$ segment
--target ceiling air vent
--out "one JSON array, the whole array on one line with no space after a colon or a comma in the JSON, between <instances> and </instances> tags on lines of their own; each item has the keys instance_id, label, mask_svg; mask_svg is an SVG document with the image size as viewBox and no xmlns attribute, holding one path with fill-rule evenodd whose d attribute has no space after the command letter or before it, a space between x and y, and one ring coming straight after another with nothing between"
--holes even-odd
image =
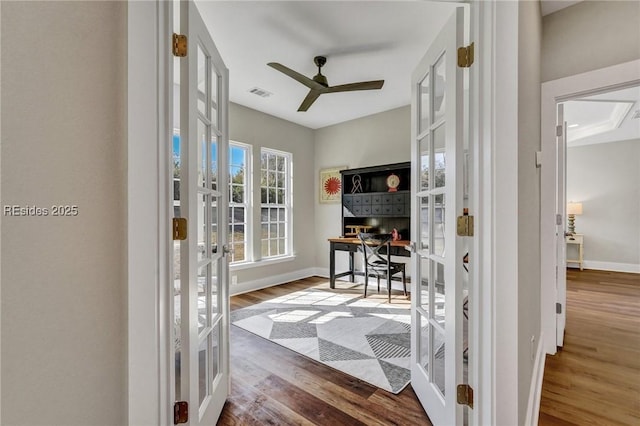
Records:
<instances>
[{"instance_id":1,"label":"ceiling air vent","mask_svg":"<svg viewBox=\"0 0 640 426\"><path fill-rule=\"evenodd\" d=\"M258 87L255 87L251 89L250 88L249 92L258 96L265 98L272 96L272 93Z\"/></svg>"},{"instance_id":2,"label":"ceiling air vent","mask_svg":"<svg viewBox=\"0 0 640 426\"><path fill-rule=\"evenodd\" d=\"M640 119L640 109L639 109L635 111L632 116L633 119Z\"/></svg>"}]
</instances>

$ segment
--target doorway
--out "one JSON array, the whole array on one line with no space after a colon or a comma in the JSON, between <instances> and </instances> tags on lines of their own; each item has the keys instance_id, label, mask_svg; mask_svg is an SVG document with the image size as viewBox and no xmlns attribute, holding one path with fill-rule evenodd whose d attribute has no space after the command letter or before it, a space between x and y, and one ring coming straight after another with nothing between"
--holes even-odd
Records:
<instances>
[{"instance_id":1,"label":"doorway","mask_svg":"<svg viewBox=\"0 0 640 426\"><path fill-rule=\"evenodd\" d=\"M152 322L159 328L153 336L157 339L144 347L152 354L145 359L158 360L154 365L160 364L160 368L155 368L152 364L141 373L147 381L143 383L151 382L151 388L160 388L160 395L157 399L154 395L149 395L145 400L150 400L147 405L133 408L131 409L142 416L153 411L154 413L161 412L161 417L165 417L166 409L164 408L170 405L163 403L170 399L168 392L165 392L167 379L165 376L158 377L156 371L170 371L165 354L162 353L164 349L171 346L171 342L167 342L167 331L165 322L157 323L157 317L166 318L172 301L172 297L163 286L158 286L153 294L153 297L148 297L149 292L145 294L149 309L149 313L145 312L145 316L138 322L142 324L142 320L146 320L145 324ZM492 57L492 46L489 36L491 32L492 25L480 25L486 21L494 19L493 10L489 9L485 10L484 9L483 22L478 15L472 13L472 27L475 40L487 40L486 48L481 51L482 62L491 71L490 63L493 63L487 59ZM478 353L478 359L484 360L483 366L491 360L492 346L491 322L488 320L481 324L478 324L474 327L475 331L481 338L477 339L476 343L483 342ZM490 409L492 399L491 392L478 392L477 398L477 405L484 407L482 417L492 418L494 414ZM492 290L495 286L494 282L487 279L487 287L478 289L477 297L475 299L478 306L481 304L478 301L482 300L483 306L491 304L488 300L488 295L493 294ZM489 121L491 108L482 114L480 110L475 110L471 112L473 122L479 127L486 126ZM168 124L169 120L165 116L164 112L170 108L159 108L157 116L154 120L162 122L162 126L155 125L155 128L159 128L168 135L172 134L172 130ZM170 281L171 278L166 276L169 269L164 259L161 259L160 265L161 273L160 278L152 274L149 281L155 284ZM482 146L481 142L491 134L491 129L487 128L484 132L474 132L474 146ZM475 83L482 81L488 81L481 78L484 72L491 72L484 68L476 68L477 72L472 72L472 78ZM161 236L166 229L166 217L170 214L164 214L160 221L159 225L154 227ZM494 381L494 374L489 374L482 382L482 389L487 389L491 388ZM478 247L486 243L487 240L480 235L474 242L474 247ZM162 195L161 199L169 198L162 189L160 183L150 187L155 188ZM482 167L472 167L469 171L473 176L481 173ZM483 277L488 276L492 270L492 266L486 266L481 272ZM482 264L483 251L475 250L478 264ZM474 104L479 101L481 92L478 89L472 96ZM142 389L138 392L130 392L130 400L135 400L135 396L139 394L144 394ZM149 261L145 265L149 264L149 271L157 271L157 264L153 264ZM165 103L168 94L159 89L160 97ZM145 27L145 34L149 39L149 34L153 34L154 29ZM487 206L492 205L487 200L492 199L490 193L483 197L478 197L488 202ZM160 251L164 250L164 242L159 243L155 242L154 248L160 246ZM164 160L162 155L157 155L161 159L160 164L169 163L171 159ZM159 172L154 168L155 174L160 175L160 182L162 182L164 172ZM480 225L482 229L490 228L490 223L484 223ZM158 166L155 156L152 161L147 161L147 163L153 163L154 167ZM478 193L478 187L476 186L469 191L473 194ZM146 104L155 107L154 99L150 99ZM504 409L495 414L498 415L502 412L512 412L512 409ZM171 183L171 176L167 176L166 183L168 187ZM161 74L167 73L168 69L160 69ZM155 70L158 62L157 60L152 64ZM480 271L470 269L473 273L480 274ZM152 408L158 405L163 408L155 410ZM473 308L474 303L470 297L471 310ZM154 15L145 9L146 15ZM509 33L510 27L504 30L505 33ZM159 63L165 63L170 61L159 60ZM499 145L502 145L502 139L498 138ZM474 334L472 331L469 338L473 338ZM165 40L161 36L157 40ZM140 369L131 368L135 372ZM489 207L485 207L483 211L488 210ZM477 409L474 415L479 415ZM478 160L481 156L474 156ZM481 312L477 308L474 312ZM488 86L483 89L490 90ZM476 57L477 62L481 57ZM494 205L500 205L499 201ZM152 61L149 61L149 68ZM477 84L472 87L479 87ZM159 313L157 306L160 306ZM478 383L477 378L473 379ZM140 13L141 18L144 13ZM132 302L132 307L136 304ZM162 74L159 78L162 80ZM169 205L169 199L166 204ZM482 8L485 6L478 6ZM154 56L150 54L149 57Z\"/></svg>"},{"instance_id":2,"label":"doorway","mask_svg":"<svg viewBox=\"0 0 640 426\"><path fill-rule=\"evenodd\" d=\"M569 244L567 248L567 266L572 267L627 272L639 272L640 246L640 192L638 188L640 161L640 84L624 88L578 98L564 102L564 114L567 125L566 186L567 213L571 214L571 208L575 208L573 232L580 238L566 241L582 241L582 257L578 243Z\"/></svg>"},{"instance_id":3,"label":"doorway","mask_svg":"<svg viewBox=\"0 0 640 426\"><path fill-rule=\"evenodd\" d=\"M637 72L640 61L633 61L602 69L545 83L542 86L542 160L545 170L542 176L541 230L542 328L545 338L545 351L554 355L563 342L566 306L566 284L565 271L567 241L565 235L568 230L567 201L581 201L568 199L564 192L567 188L567 147L579 140L586 146L593 146L585 150L597 150L598 141L603 140L605 133L615 128L638 127L638 122L633 117L637 108L637 101L625 99L624 90L640 85ZM603 119L599 124L594 117L588 125L585 117L596 114L588 110L609 109L609 117L616 115L617 119ZM589 223L584 203L576 203L582 206L581 214L573 217L574 225L582 220L584 225ZM558 112L563 113L566 106L573 122L563 119L558 122ZM581 126L577 119L582 113L585 124ZM571 197L584 196L572 191ZM603 144L605 150L614 146ZM617 136L626 140L627 136Z\"/></svg>"}]
</instances>

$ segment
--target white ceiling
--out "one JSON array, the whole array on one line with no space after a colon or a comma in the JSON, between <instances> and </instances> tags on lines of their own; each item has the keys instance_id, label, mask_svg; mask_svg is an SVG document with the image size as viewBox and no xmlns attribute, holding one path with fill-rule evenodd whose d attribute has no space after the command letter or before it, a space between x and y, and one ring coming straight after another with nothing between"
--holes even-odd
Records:
<instances>
[{"instance_id":1,"label":"white ceiling","mask_svg":"<svg viewBox=\"0 0 640 426\"><path fill-rule=\"evenodd\" d=\"M541 11L543 16L553 13L557 11L581 2L581 0L541 0Z\"/></svg>"},{"instance_id":2,"label":"white ceiling","mask_svg":"<svg viewBox=\"0 0 640 426\"><path fill-rule=\"evenodd\" d=\"M195 1L230 72L230 101L315 129L410 104L410 75L432 40L455 8L455 4L420 1L343 2L331 1L300 1L292 2L270 1ZM317 55L327 56L327 64L321 69L331 85L381 79L385 80L384 88L379 90L326 94L321 96L306 113L296 111L309 90L305 86L267 66L267 62L278 62L309 77L313 77L318 72L312 60ZM255 87L271 92L272 96L265 99L248 92Z\"/></svg>"},{"instance_id":3,"label":"white ceiling","mask_svg":"<svg viewBox=\"0 0 640 426\"><path fill-rule=\"evenodd\" d=\"M635 139L640 139L640 86L633 87L581 98L564 103L565 120L568 126L567 135L567 143L569 147L602 143L614 142Z\"/></svg>"}]
</instances>

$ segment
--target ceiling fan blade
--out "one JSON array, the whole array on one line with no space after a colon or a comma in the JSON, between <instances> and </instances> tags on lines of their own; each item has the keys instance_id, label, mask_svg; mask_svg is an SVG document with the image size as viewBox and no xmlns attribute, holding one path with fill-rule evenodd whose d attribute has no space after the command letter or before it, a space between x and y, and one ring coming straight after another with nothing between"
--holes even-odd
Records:
<instances>
[{"instance_id":1,"label":"ceiling fan blade","mask_svg":"<svg viewBox=\"0 0 640 426\"><path fill-rule=\"evenodd\" d=\"M377 81L372 81L353 83L341 85L333 86L327 88L327 93L332 93L350 91L366 90L370 90L381 89L384 83L384 80L375 80Z\"/></svg>"},{"instance_id":2,"label":"ceiling fan blade","mask_svg":"<svg viewBox=\"0 0 640 426\"><path fill-rule=\"evenodd\" d=\"M299 112L303 112L308 110L309 108L322 93L322 92L315 90L310 90L308 94L303 101L298 110Z\"/></svg>"},{"instance_id":3,"label":"ceiling fan blade","mask_svg":"<svg viewBox=\"0 0 640 426\"><path fill-rule=\"evenodd\" d=\"M294 79L304 85L313 90L318 90L325 89L325 87L311 79L279 63L272 62L267 64L269 66L277 70Z\"/></svg>"}]
</instances>

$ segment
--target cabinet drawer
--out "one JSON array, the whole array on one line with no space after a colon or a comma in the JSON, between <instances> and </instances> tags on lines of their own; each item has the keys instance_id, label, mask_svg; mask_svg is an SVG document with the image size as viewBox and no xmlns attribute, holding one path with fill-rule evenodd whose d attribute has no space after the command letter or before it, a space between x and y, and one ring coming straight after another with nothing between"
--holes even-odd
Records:
<instances>
[{"instance_id":1,"label":"cabinet drawer","mask_svg":"<svg viewBox=\"0 0 640 426\"><path fill-rule=\"evenodd\" d=\"M362 203L362 195L353 195L352 197L354 206L363 204Z\"/></svg>"},{"instance_id":2,"label":"cabinet drawer","mask_svg":"<svg viewBox=\"0 0 640 426\"><path fill-rule=\"evenodd\" d=\"M382 205L378 204L372 204L371 209L372 216L373 215L381 215L382 213Z\"/></svg>"},{"instance_id":3,"label":"cabinet drawer","mask_svg":"<svg viewBox=\"0 0 640 426\"><path fill-rule=\"evenodd\" d=\"M408 195L403 193L401 194L393 194L393 204L405 204L406 202L406 195Z\"/></svg>"},{"instance_id":4,"label":"cabinet drawer","mask_svg":"<svg viewBox=\"0 0 640 426\"><path fill-rule=\"evenodd\" d=\"M393 213L393 206L390 204L386 204L388 205L382 205L382 214L385 215L392 215Z\"/></svg>"},{"instance_id":5,"label":"cabinet drawer","mask_svg":"<svg viewBox=\"0 0 640 426\"><path fill-rule=\"evenodd\" d=\"M405 204L394 204L393 207L393 213L394 215L403 216L405 215Z\"/></svg>"},{"instance_id":6,"label":"cabinet drawer","mask_svg":"<svg viewBox=\"0 0 640 426\"><path fill-rule=\"evenodd\" d=\"M396 246L392 246L391 249L391 255L408 257L410 252L404 247ZM404 239L404 234L403 237Z\"/></svg>"},{"instance_id":7,"label":"cabinet drawer","mask_svg":"<svg viewBox=\"0 0 640 426\"><path fill-rule=\"evenodd\" d=\"M343 205L348 208L350 208L353 204L353 195L344 195L343 198Z\"/></svg>"},{"instance_id":8,"label":"cabinet drawer","mask_svg":"<svg viewBox=\"0 0 640 426\"><path fill-rule=\"evenodd\" d=\"M362 205L362 215L366 216L370 216L372 211L372 207L369 203L368 205Z\"/></svg>"},{"instance_id":9,"label":"cabinet drawer","mask_svg":"<svg viewBox=\"0 0 640 426\"><path fill-rule=\"evenodd\" d=\"M357 245L340 243L333 243L333 246L335 250L346 251L356 251L358 246Z\"/></svg>"},{"instance_id":10,"label":"cabinet drawer","mask_svg":"<svg viewBox=\"0 0 640 426\"><path fill-rule=\"evenodd\" d=\"M393 198L391 194L384 194L386 195L382 195L382 203L385 204L392 204L393 200Z\"/></svg>"},{"instance_id":11,"label":"cabinet drawer","mask_svg":"<svg viewBox=\"0 0 640 426\"><path fill-rule=\"evenodd\" d=\"M362 215L362 205L360 204L356 204L358 205L354 205L352 211L355 216L359 216Z\"/></svg>"},{"instance_id":12,"label":"cabinet drawer","mask_svg":"<svg viewBox=\"0 0 640 426\"><path fill-rule=\"evenodd\" d=\"M376 194L371 196L371 204L381 204L382 202L382 195L380 194Z\"/></svg>"},{"instance_id":13,"label":"cabinet drawer","mask_svg":"<svg viewBox=\"0 0 640 426\"><path fill-rule=\"evenodd\" d=\"M361 196L362 198L362 204L365 205L371 205L372 201L372 196L367 194L365 194Z\"/></svg>"}]
</instances>

